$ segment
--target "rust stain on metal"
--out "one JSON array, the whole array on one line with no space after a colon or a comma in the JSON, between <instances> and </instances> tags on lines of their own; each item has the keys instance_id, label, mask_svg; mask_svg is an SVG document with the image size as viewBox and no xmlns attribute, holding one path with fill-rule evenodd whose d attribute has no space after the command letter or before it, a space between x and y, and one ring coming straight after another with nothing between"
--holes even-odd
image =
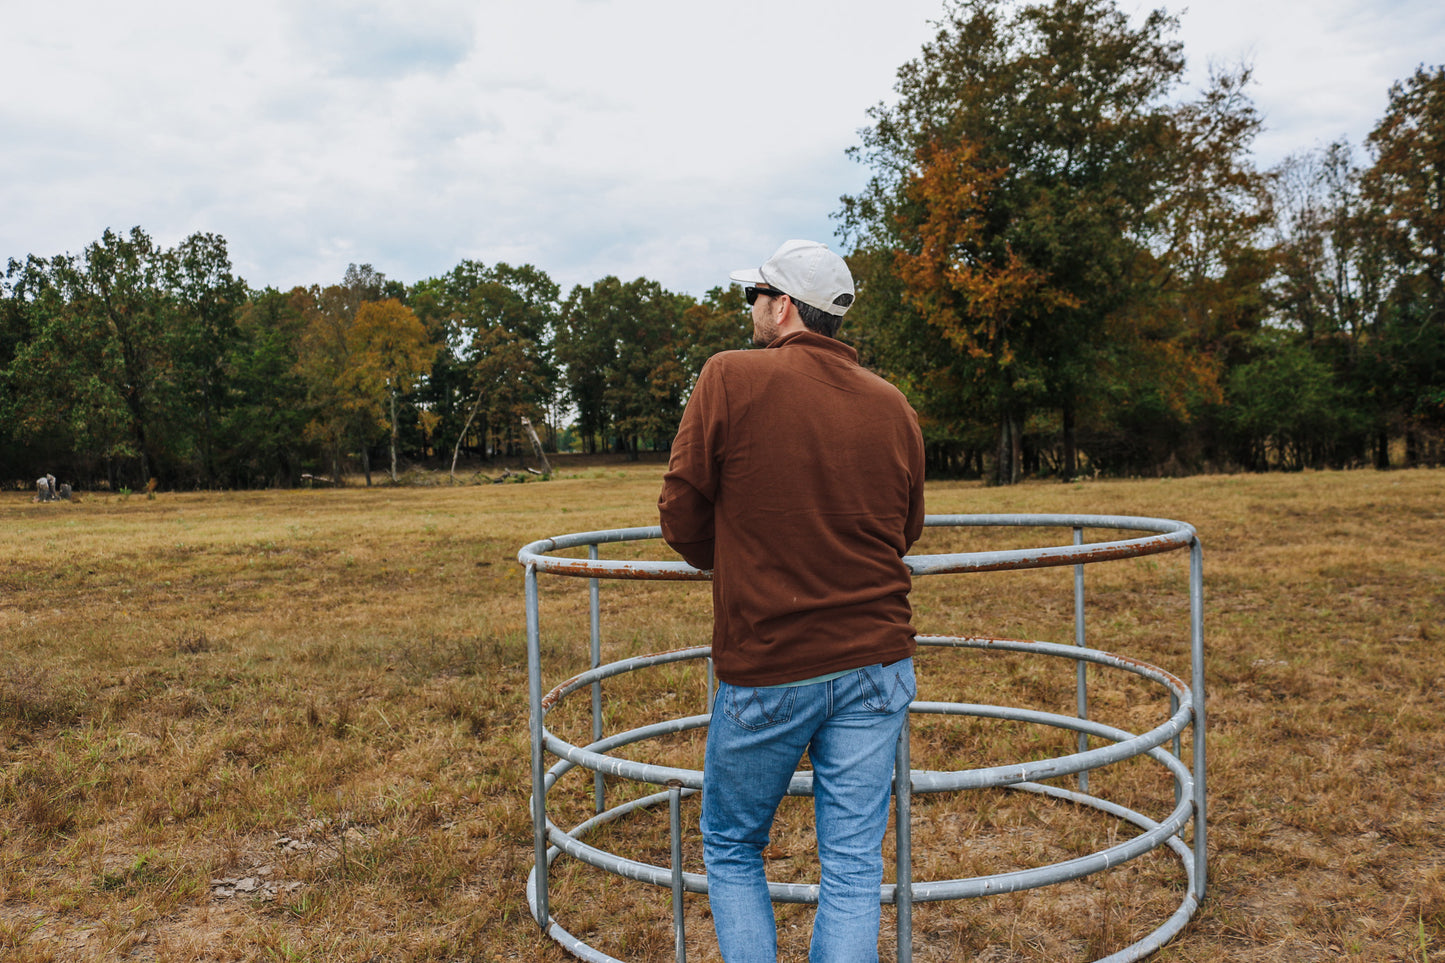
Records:
<instances>
[{"instance_id":1,"label":"rust stain on metal","mask_svg":"<svg viewBox=\"0 0 1445 963\"><path fill-rule=\"evenodd\" d=\"M565 681L544 695L541 700L541 707L544 714L550 711L554 706L560 702L564 692L585 673L578 673Z\"/></svg>"},{"instance_id":2,"label":"rust stain on metal","mask_svg":"<svg viewBox=\"0 0 1445 963\"><path fill-rule=\"evenodd\" d=\"M1177 744L1184 729L1193 731L1196 779L1182 760L1166 751L1159 758L1173 774L1176 793L1184 797L1167 823L1161 824L1125 809L1125 818L1152 834L1167 828L1171 834L1150 842L1150 850L1169 844L1185 863L1190 891L1181 908L1186 922L1203 897L1206 868L1203 702L1203 648L1198 542L1191 527L1159 518L1080 516L929 516L929 525L970 526L1057 526L1073 528L1081 543L1002 551L909 556L904 559L914 574L953 574L1076 566L1190 549L1191 652L1196 691L1172 673L1144 660L1080 644L980 636L919 636L920 644L1024 653L1031 660L1040 655L1136 674L1171 691L1170 719L1142 736L1098 724L1078 728L1080 735L1107 728L1104 738L1117 740L1122 731L1128 754L1103 761L1104 747L1055 758L983 769L933 773L914 770L908 784L923 783L922 791L937 792L968 788L972 774L981 774L978 785L1006 785L1012 773L1020 780L1044 778L1098 761L1097 767L1145 755L1171 735ZM532 543L517 553L528 574L529 684L541 685L536 625L537 573L584 578L706 582L712 575L678 561L597 559L599 544L660 537L660 529L652 527L564 535ZM548 839L574 857L583 845L547 819L544 755L552 744L577 767L670 787L673 842L677 846L677 802L686 787L677 773L697 771L653 766L577 747L546 730L539 718L533 723L543 731L544 746L533 745L534 787L541 786L532 812L539 852L533 869L539 892L527 894L534 918L551 922L546 903L547 857L541 844ZM539 715L545 716L568 695L586 692L592 685L637 671L706 657L706 645L630 657L576 673L541 698ZM945 881L930 899L958 899L1079 879L1079 873L1056 864L999 876ZM1077 728L1053 713L1021 708L925 703L926 711L983 715L997 709L997 717L1067 729ZM640 876L636 863L598 849L596 867L613 874L665 886L673 869L644 863L657 877ZM647 738L697 727L699 715L648 726ZM1096 861L1083 875L1109 868L1123 848L1116 846L1073 861ZM1140 537L1083 543L1080 530L1151 533ZM1098 799L1040 785L1034 791L1096 805ZM1168 922L1135 947L1162 936L1155 947L1172 938L1182 924ZM572 952L588 947L557 927L566 940L554 933L552 937ZM1193 814L1194 828L1192 864L1182 830ZM590 558L549 554L586 547ZM900 822L900 849L910 829ZM956 887L972 883L977 890L966 892ZM900 945L909 936L900 930ZM609 812L621 813L630 803Z\"/></svg>"},{"instance_id":3,"label":"rust stain on metal","mask_svg":"<svg viewBox=\"0 0 1445 963\"><path fill-rule=\"evenodd\" d=\"M915 570L915 574L951 574L1016 570L1085 564L1158 554L1188 548L1191 540L1181 541L1182 532L1169 532L1116 541L1045 547L1008 552L1004 558L987 558L995 553L960 553L943 556L906 556L905 562L913 561L922 571ZM539 571L562 576L629 580L706 581L711 579L711 572L696 570L678 562L654 560L630 560L560 557L546 554L559 546L559 539L545 539L527 546L519 555L519 559L535 564ZM580 547L569 542L565 547Z\"/></svg>"},{"instance_id":4,"label":"rust stain on metal","mask_svg":"<svg viewBox=\"0 0 1445 963\"><path fill-rule=\"evenodd\" d=\"M960 571L985 572L1066 566L1124 559L1185 549L1189 545L1161 538L1134 540L1122 543L1093 543L1097 548L1090 545L1043 548L1031 556L979 563L970 563L966 553L961 553L957 567L946 566L928 571L922 574L947 574Z\"/></svg>"},{"instance_id":5,"label":"rust stain on metal","mask_svg":"<svg viewBox=\"0 0 1445 963\"><path fill-rule=\"evenodd\" d=\"M1135 669L1155 673L1165 678L1169 684L1185 692L1189 692L1189 686L1175 674L1156 665L1133 657L1109 651L1094 649L1105 657L1109 663L1114 663L1121 668L1131 667ZM1054 645L1067 650L1070 646L1025 639L998 637L964 636L926 636L926 638L951 639L972 643L984 648L991 648L997 645L1020 646L1032 647L1042 645ZM1067 653L1060 653L1060 657L1067 657Z\"/></svg>"}]
</instances>

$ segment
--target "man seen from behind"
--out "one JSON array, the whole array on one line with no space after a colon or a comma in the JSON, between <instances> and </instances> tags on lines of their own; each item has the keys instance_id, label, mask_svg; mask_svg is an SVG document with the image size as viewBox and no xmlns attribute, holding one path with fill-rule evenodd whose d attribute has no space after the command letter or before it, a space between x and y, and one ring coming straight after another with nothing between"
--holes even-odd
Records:
<instances>
[{"instance_id":1,"label":"man seen from behind","mask_svg":"<svg viewBox=\"0 0 1445 963\"><path fill-rule=\"evenodd\" d=\"M691 565L713 571L713 660L719 683L707 738L701 823L710 905L721 952L727 963L774 963L776 930L762 856L777 807L805 751L811 763L821 882L809 956L813 963L876 963L882 858L897 741L915 692L909 573L901 558L923 531L924 450L916 415L898 389L859 365L856 351L834 337L856 291L844 259L817 242L787 241L761 267L731 274L746 286L758 350L721 352L705 364L681 421L659 503L663 536Z\"/></svg>"}]
</instances>

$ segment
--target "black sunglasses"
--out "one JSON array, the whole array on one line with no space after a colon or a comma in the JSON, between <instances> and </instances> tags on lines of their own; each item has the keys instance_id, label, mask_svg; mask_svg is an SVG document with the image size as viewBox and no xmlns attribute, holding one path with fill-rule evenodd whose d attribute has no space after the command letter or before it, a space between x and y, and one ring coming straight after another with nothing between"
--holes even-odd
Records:
<instances>
[{"instance_id":1,"label":"black sunglasses","mask_svg":"<svg viewBox=\"0 0 1445 963\"><path fill-rule=\"evenodd\" d=\"M770 288L761 288L753 286L746 286L745 291L746 303L750 306L754 305L759 296L774 297L786 297L786 293Z\"/></svg>"}]
</instances>

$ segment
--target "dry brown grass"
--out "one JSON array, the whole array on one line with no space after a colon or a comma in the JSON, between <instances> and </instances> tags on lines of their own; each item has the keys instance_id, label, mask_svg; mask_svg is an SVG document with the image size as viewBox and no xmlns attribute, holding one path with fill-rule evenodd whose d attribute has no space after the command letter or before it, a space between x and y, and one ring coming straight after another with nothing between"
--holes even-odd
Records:
<instances>
[{"instance_id":1,"label":"dry brown grass","mask_svg":"<svg viewBox=\"0 0 1445 963\"><path fill-rule=\"evenodd\" d=\"M51 506L0 497L7 551L0 563L0 957L9 960L569 960L529 922L522 886L531 855L520 544L544 535L653 522L660 467L582 469L543 485L104 497ZM1440 611L1445 604L1445 474L1417 471L1033 485L1005 491L956 482L929 486L930 512L1078 512L1159 515L1193 522L1205 545L1210 710L1211 890L1205 906L1160 960L1445 960L1445 762ZM1050 892L917 908L916 960L1086 960L1137 939L1178 905L1181 870L1162 856ZM918 802L917 878L942 878L1034 864L1097 848L1121 828L1035 797L982 793ZM922 631L1071 640L1071 581L1065 571L920 579L915 596ZM1096 566L1089 575L1091 641L1187 673L1182 556ZM553 906L565 924L631 961L671 959L669 894L558 862ZM1072 666L998 655L929 651L920 661L923 698L1070 707ZM705 586L606 583L602 600L608 658L706 641ZM914 764L949 769L1058 752L1067 738L1019 726L918 719ZM694 666L620 679L607 698L610 729L697 711L703 685ZM583 666L586 583L543 580L543 624L550 684ZM1156 694L1100 673L1094 695L1099 716L1131 729L1158 717ZM805 806L785 811L770 859L777 879L815 874ZM1153 813L1171 797L1157 771L1139 765L1096 776L1098 790ZM665 813L607 829L597 837L630 854L665 860ZM688 898L690 960L712 960L704 899ZM555 794L559 816L583 818L588 779L572 779ZM933 531L919 551L982 547L1000 538ZM807 910L782 909L784 949L795 955L806 942ZM636 748L646 758L695 761L699 739ZM557 710L556 728L581 736L586 724L581 700ZM688 868L701 869L695 833L689 834Z\"/></svg>"}]
</instances>

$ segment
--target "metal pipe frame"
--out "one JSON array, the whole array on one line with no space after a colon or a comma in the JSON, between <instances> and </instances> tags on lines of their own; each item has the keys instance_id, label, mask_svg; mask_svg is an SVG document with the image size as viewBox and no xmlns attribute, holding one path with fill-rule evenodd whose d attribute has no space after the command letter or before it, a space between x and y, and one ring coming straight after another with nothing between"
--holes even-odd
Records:
<instances>
[{"instance_id":1,"label":"metal pipe frame","mask_svg":"<svg viewBox=\"0 0 1445 963\"><path fill-rule=\"evenodd\" d=\"M1184 928L1205 896L1207 877L1202 548L1193 528L1183 522L1130 516L1066 515L929 515L929 527L1060 527L1073 529L1072 545L1004 551L907 556L904 561L915 576L1073 565L1074 644L976 637L918 636L919 645L1017 652L1076 661L1076 717L1017 707L935 702L913 702L910 714L958 715L1022 722L1076 732L1078 752L1035 762L956 771L915 770L910 765L907 726L899 739L894 786L897 882L880 886L880 902L897 906L897 960L912 961L912 905L916 902L967 899L1048 886L1101 872L1165 846L1179 858L1188 881L1180 907L1148 936L1095 963L1127 963L1157 952ZM702 581L711 577L682 562L604 560L598 551L601 544L660 538L660 528L642 527L563 535L530 543L517 556L525 571L535 861L526 886L533 919L570 954L593 963L622 963L565 931L549 911L548 868L562 854L612 874L672 890L675 960L685 963L684 893L707 894L707 876L681 870L681 800L702 790L701 771L637 762L615 754L627 745L708 725L714 695L710 647L704 646L601 663L599 578ZM915 881L912 876L911 801L913 794L951 792L994 787L1035 793L1093 809L1139 828L1141 834L1094 853L1054 864L966 879ZM1190 683L1140 660L1086 647L1083 571L1088 564L1178 550L1189 551ZM616 676L692 659L706 659L706 712L603 735L602 682ZM540 663L539 573L589 578L590 623L589 668L543 694ZM1088 719L1087 665L1133 673L1162 687L1169 696L1169 715L1147 733L1133 734ZM1173 775L1175 809L1160 821L1088 793L1089 771L1141 756L1157 762ZM638 811L665 805L669 812L670 865L657 866L613 854L582 841L595 828ZM566 831L547 817L546 796L559 779L576 767L593 771L595 816ZM592 741L582 747L549 732L544 718L568 696L586 689L592 697ZM605 775L667 788L609 808L604 795ZM817 903L818 885L768 882L773 902ZM1146 536L1086 544L1086 529L1144 531ZM812 795L812 773L800 772L789 782L789 795ZM1038 781L1075 775L1077 792ZM1192 764L1182 762L1182 733L1190 730ZM586 559L549 554L585 546ZM547 752L559 760L547 769Z\"/></svg>"}]
</instances>

